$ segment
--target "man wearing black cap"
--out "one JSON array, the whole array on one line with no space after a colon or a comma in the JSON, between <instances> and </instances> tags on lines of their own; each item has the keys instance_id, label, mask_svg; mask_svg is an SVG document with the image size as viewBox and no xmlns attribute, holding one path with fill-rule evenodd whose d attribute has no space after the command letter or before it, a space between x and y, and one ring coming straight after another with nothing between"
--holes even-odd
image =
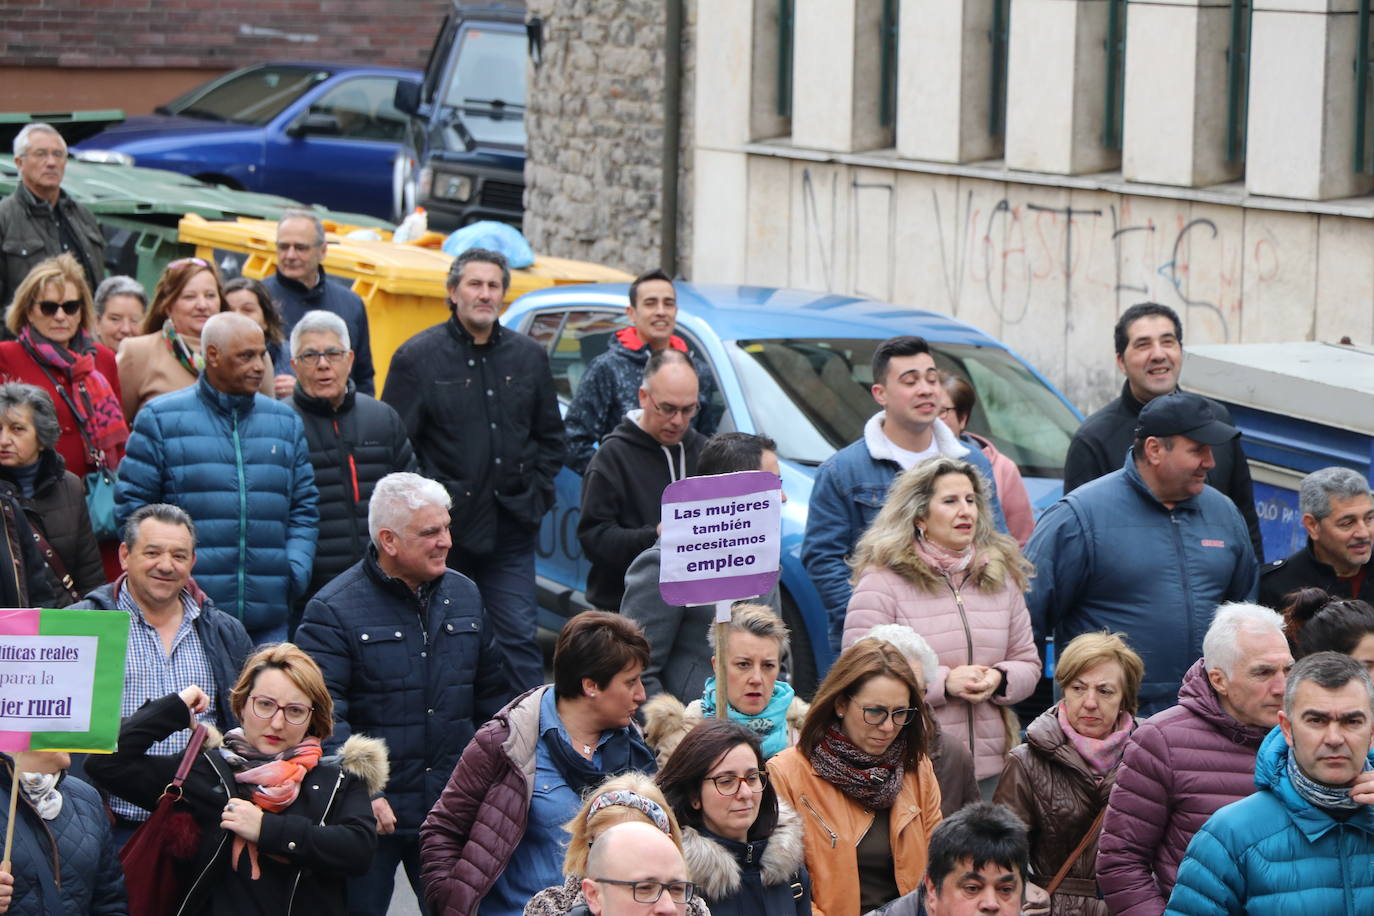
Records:
<instances>
[{"instance_id":1,"label":"man wearing black cap","mask_svg":"<svg viewBox=\"0 0 1374 916\"><path fill-rule=\"evenodd\" d=\"M1140 714L1147 715L1174 704L1184 672L1202 653L1202 638L1219 603L1255 600L1258 568L1244 521L1231 501L1206 483L1207 473L1215 464L1211 450L1236 438L1240 431L1217 419L1207 399L1180 391L1154 398L1141 410L1133 444L1124 467L1071 492L1043 514L1027 546L1026 555L1036 568L1028 603L1038 641L1052 635L1060 648L1080 633L1103 630L1124 631L1146 665L1146 680L1140 686Z\"/></svg>"}]
</instances>

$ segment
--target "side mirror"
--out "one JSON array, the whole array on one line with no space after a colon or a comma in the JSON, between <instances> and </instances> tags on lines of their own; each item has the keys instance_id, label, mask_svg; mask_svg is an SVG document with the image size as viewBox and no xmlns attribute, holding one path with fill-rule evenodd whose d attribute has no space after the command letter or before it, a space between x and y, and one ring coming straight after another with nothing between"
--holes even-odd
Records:
<instances>
[{"instance_id":1,"label":"side mirror","mask_svg":"<svg viewBox=\"0 0 1374 916\"><path fill-rule=\"evenodd\" d=\"M340 131L339 122L334 114L318 111L310 111L302 118L293 123L286 131L289 136L298 137L309 135L338 135Z\"/></svg>"},{"instance_id":2,"label":"side mirror","mask_svg":"<svg viewBox=\"0 0 1374 916\"><path fill-rule=\"evenodd\" d=\"M414 115L418 113L420 98L420 87L418 83L402 80L397 83L394 93L393 103L395 108L408 115Z\"/></svg>"}]
</instances>

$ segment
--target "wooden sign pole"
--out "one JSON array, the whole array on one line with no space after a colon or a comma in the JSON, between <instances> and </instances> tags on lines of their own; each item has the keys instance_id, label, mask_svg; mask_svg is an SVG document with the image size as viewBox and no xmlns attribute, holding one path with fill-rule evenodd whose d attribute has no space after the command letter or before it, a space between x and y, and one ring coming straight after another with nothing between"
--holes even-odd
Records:
<instances>
[{"instance_id":1,"label":"wooden sign pole","mask_svg":"<svg viewBox=\"0 0 1374 916\"><path fill-rule=\"evenodd\" d=\"M726 654L733 601L728 600L716 602L715 642L716 717L723 719L728 717L728 700L726 680L727 664Z\"/></svg>"}]
</instances>

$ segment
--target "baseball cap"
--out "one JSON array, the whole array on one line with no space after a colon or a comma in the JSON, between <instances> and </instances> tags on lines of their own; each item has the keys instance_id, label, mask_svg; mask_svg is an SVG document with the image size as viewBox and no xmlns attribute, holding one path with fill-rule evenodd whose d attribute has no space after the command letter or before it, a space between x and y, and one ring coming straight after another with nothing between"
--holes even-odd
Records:
<instances>
[{"instance_id":1,"label":"baseball cap","mask_svg":"<svg viewBox=\"0 0 1374 916\"><path fill-rule=\"evenodd\" d=\"M1136 438L1181 435L1210 446L1221 445L1241 436L1238 429L1217 419L1214 410L1204 397L1184 392L1175 392L1154 398L1141 409L1135 431Z\"/></svg>"}]
</instances>

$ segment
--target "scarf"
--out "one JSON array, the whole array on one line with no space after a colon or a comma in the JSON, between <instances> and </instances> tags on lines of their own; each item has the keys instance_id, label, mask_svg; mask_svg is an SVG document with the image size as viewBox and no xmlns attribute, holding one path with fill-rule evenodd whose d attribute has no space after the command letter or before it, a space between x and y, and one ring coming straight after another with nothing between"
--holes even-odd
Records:
<instances>
[{"instance_id":1,"label":"scarf","mask_svg":"<svg viewBox=\"0 0 1374 916\"><path fill-rule=\"evenodd\" d=\"M1332 787L1315 781L1300 770L1291 747L1286 750L1286 771L1295 791L1305 800L1316 807L1331 810L1354 811L1362 807L1350 795L1349 787ZM1367 758L1362 771L1370 770L1371 766Z\"/></svg>"},{"instance_id":2,"label":"scarf","mask_svg":"<svg viewBox=\"0 0 1374 916\"><path fill-rule=\"evenodd\" d=\"M609 777L633 770L653 775L658 769L655 755L630 727L615 729L608 740L600 746L602 769L597 769L590 760L577 753L569 743L561 737L558 728L552 727L544 731L541 739L552 761L567 785L580 796Z\"/></svg>"},{"instance_id":3,"label":"scarf","mask_svg":"<svg viewBox=\"0 0 1374 916\"><path fill-rule=\"evenodd\" d=\"M788 725L786 718L788 710L795 696L794 688L782 681L776 681L770 700L765 709L755 715L744 714L731 705L728 709L728 717L756 734L760 740L765 759L770 758L788 747ZM716 682L714 677L707 679L701 705L704 717L708 719L715 716Z\"/></svg>"},{"instance_id":4,"label":"scarf","mask_svg":"<svg viewBox=\"0 0 1374 916\"><path fill-rule=\"evenodd\" d=\"M874 756L861 750L832 725L810 754L810 762L816 773L867 809L878 810L891 808L900 790L904 771L902 760L905 752L905 733L901 731L882 755Z\"/></svg>"},{"instance_id":5,"label":"scarf","mask_svg":"<svg viewBox=\"0 0 1374 916\"><path fill-rule=\"evenodd\" d=\"M1122 711L1116 720L1118 727L1105 737L1098 739L1082 735L1072 728L1067 717L1063 701L1056 705L1058 723L1063 733L1074 749L1094 774L1100 780L1112 771L1121 761L1126 740L1134 727L1134 719L1129 713Z\"/></svg>"},{"instance_id":6,"label":"scarf","mask_svg":"<svg viewBox=\"0 0 1374 916\"><path fill-rule=\"evenodd\" d=\"M27 801L32 805L43 820L50 821L57 817L62 808L64 798L56 788L60 774L32 772L19 773L20 788Z\"/></svg>"},{"instance_id":7,"label":"scarf","mask_svg":"<svg viewBox=\"0 0 1374 916\"><path fill-rule=\"evenodd\" d=\"M205 364L203 354L192 347L175 331L171 319L164 320L161 333L168 348L182 366L194 377L198 377Z\"/></svg>"},{"instance_id":8,"label":"scarf","mask_svg":"<svg viewBox=\"0 0 1374 916\"><path fill-rule=\"evenodd\" d=\"M241 727L225 733L220 751L223 758L234 772L235 782L252 786L251 801L264 811L280 813L296 800L303 777L317 765L322 754L319 738L309 737L296 746L274 754L264 754L249 744ZM261 877L256 845L235 834L231 856L231 867L237 869L240 854L246 846L249 853L252 880Z\"/></svg>"},{"instance_id":9,"label":"scarf","mask_svg":"<svg viewBox=\"0 0 1374 916\"><path fill-rule=\"evenodd\" d=\"M95 367L95 344L84 329L79 329L67 346L52 342L34 330L32 325L25 325L20 331L19 340L26 351L47 374L73 414L78 427L92 451L114 456L118 454L129 437L129 430L123 415L122 405L108 379ZM104 467L113 468L108 462Z\"/></svg>"},{"instance_id":10,"label":"scarf","mask_svg":"<svg viewBox=\"0 0 1374 916\"><path fill-rule=\"evenodd\" d=\"M914 539L914 550L918 557L932 569L948 577L968 569L974 564L975 550L972 544L960 551L953 551L937 545L918 531Z\"/></svg>"}]
</instances>

